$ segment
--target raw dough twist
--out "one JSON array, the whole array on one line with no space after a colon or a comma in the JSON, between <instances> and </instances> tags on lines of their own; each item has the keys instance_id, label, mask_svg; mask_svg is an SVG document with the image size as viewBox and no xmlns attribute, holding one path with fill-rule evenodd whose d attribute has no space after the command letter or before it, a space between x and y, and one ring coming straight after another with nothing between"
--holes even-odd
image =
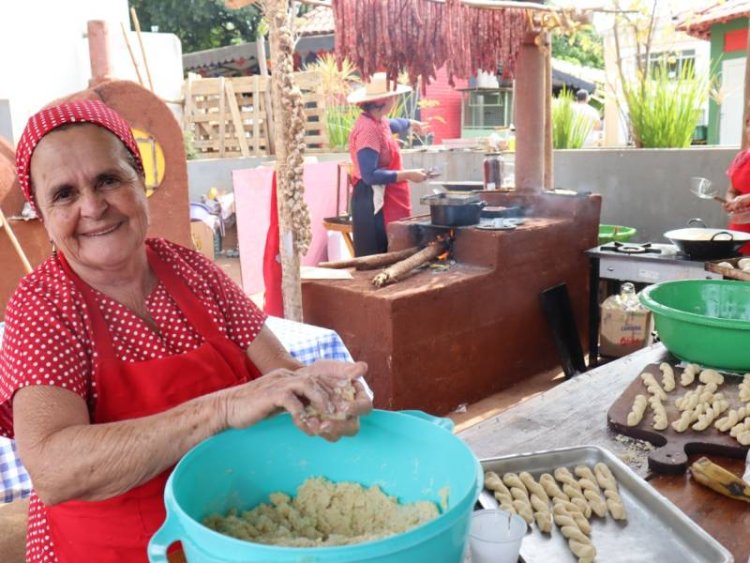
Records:
<instances>
[{"instance_id":1,"label":"raw dough twist","mask_svg":"<svg viewBox=\"0 0 750 563\"><path fill-rule=\"evenodd\" d=\"M738 442L742 445L745 446L750 445L750 431L745 431L740 433L739 433L737 437L736 437Z\"/></svg>"},{"instance_id":2,"label":"raw dough twist","mask_svg":"<svg viewBox=\"0 0 750 563\"><path fill-rule=\"evenodd\" d=\"M692 384L700 370L700 368L697 364L689 363L683 371L681 375L680 382L682 386L688 386Z\"/></svg>"},{"instance_id":3,"label":"raw dough twist","mask_svg":"<svg viewBox=\"0 0 750 563\"><path fill-rule=\"evenodd\" d=\"M552 515L549 509L549 498L543 486L536 482L531 474L527 472L520 472L519 477L530 494L530 503L533 510L533 515L539 529L544 533L550 533L552 525Z\"/></svg>"},{"instance_id":4,"label":"raw dough twist","mask_svg":"<svg viewBox=\"0 0 750 563\"><path fill-rule=\"evenodd\" d=\"M641 374L641 378L648 391L653 395L658 397L662 400L666 400L667 396L665 392L656 380L653 374L649 372L645 372Z\"/></svg>"},{"instance_id":5,"label":"raw dough twist","mask_svg":"<svg viewBox=\"0 0 750 563\"><path fill-rule=\"evenodd\" d=\"M697 420L700 415L704 412L707 407L706 403L701 403L693 409L683 411L679 419L674 421L671 425L674 430L678 432L683 432L687 430L693 422Z\"/></svg>"},{"instance_id":6,"label":"raw dough twist","mask_svg":"<svg viewBox=\"0 0 750 563\"><path fill-rule=\"evenodd\" d=\"M648 403L645 395L638 394L635 398L630 412L627 417L627 426L637 426L641 422Z\"/></svg>"},{"instance_id":7,"label":"raw dough twist","mask_svg":"<svg viewBox=\"0 0 750 563\"><path fill-rule=\"evenodd\" d=\"M554 476L562 485L563 492L569 497L570 501L578 507L587 519L591 514L591 509L576 478L572 475L568 469L564 467L559 467L554 472Z\"/></svg>"},{"instance_id":8,"label":"raw dough twist","mask_svg":"<svg viewBox=\"0 0 750 563\"><path fill-rule=\"evenodd\" d=\"M534 521L533 511L530 505L522 500L514 500L512 503L513 509L514 507L516 513L524 519L528 523L526 524L532 525Z\"/></svg>"},{"instance_id":9,"label":"raw dough twist","mask_svg":"<svg viewBox=\"0 0 750 563\"><path fill-rule=\"evenodd\" d=\"M543 473L539 480L540 484L544 487L545 491L552 500L556 498L560 500L569 501L569 497L560 489L557 483L552 475L548 473Z\"/></svg>"},{"instance_id":10,"label":"raw dough twist","mask_svg":"<svg viewBox=\"0 0 750 563\"><path fill-rule=\"evenodd\" d=\"M714 427L723 432L727 432L741 420L750 414L750 408L744 406L737 409L730 410L726 415L715 422Z\"/></svg>"},{"instance_id":11,"label":"raw dough twist","mask_svg":"<svg viewBox=\"0 0 750 563\"><path fill-rule=\"evenodd\" d=\"M517 474L513 473L507 473L502 476L503 483L509 487L515 487L521 489L525 491L526 487L520 479Z\"/></svg>"},{"instance_id":12,"label":"raw dough twist","mask_svg":"<svg viewBox=\"0 0 750 563\"><path fill-rule=\"evenodd\" d=\"M591 533L591 527L589 522L581 510L579 506L571 502L555 499L553 502L553 506L558 506L563 507L558 510L563 510L574 520L575 524L580 531L588 535Z\"/></svg>"},{"instance_id":13,"label":"raw dough twist","mask_svg":"<svg viewBox=\"0 0 750 563\"><path fill-rule=\"evenodd\" d=\"M493 492L494 496L499 503L502 509L515 513L515 510L512 505L513 498L508 488L504 484L500 478L495 472L490 471L485 473L485 487Z\"/></svg>"},{"instance_id":14,"label":"raw dough twist","mask_svg":"<svg viewBox=\"0 0 750 563\"><path fill-rule=\"evenodd\" d=\"M574 472L579 478L579 484L587 501L593 512L599 517L606 517L607 511L606 503L601 495L601 491L596 481L596 477L589 467L582 465L575 468Z\"/></svg>"},{"instance_id":15,"label":"raw dough twist","mask_svg":"<svg viewBox=\"0 0 750 563\"><path fill-rule=\"evenodd\" d=\"M527 472L522 472L518 475L520 479L526 487L530 494L538 497L546 503L550 502L549 501L549 497L546 492L543 486L536 482L532 475Z\"/></svg>"},{"instance_id":16,"label":"raw dough twist","mask_svg":"<svg viewBox=\"0 0 750 563\"><path fill-rule=\"evenodd\" d=\"M736 438L742 433L746 431L750 430L750 415L742 421L737 424L730 429L730 435Z\"/></svg>"},{"instance_id":17,"label":"raw dough twist","mask_svg":"<svg viewBox=\"0 0 750 563\"><path fill-rule=\"evenodd\" d=\"M704 384L715 383L717 387L724 383L724 377L720 373L715 370L711 369L706 369L701 372L699 376L699 380Z\"/></svg>"},{"instance_id":18,"label":"raw dough twist","mask_svg":"<svg viewBox=\"0 0 750 563\"><path fill-rule=\"evenodd\" d=\"M617 520L626 520L627 518L623 502L618 492L616 479L607 465L601 462L594 465L594 471L599 485L604 490L604 494L607 506L613 518Z\"/></svg>"},{"instance_id":19,"label":"raw dough twist","mask_svg":"<svg viewBox=\"0 0 750 563\"><path fill-rule=\"evenodd\" d=\"M666 410L658 396L652 395L648 400L654 413L653 426L655 430L664 430L669 426L669 422Z\"/></svg>"},{"instance_id":20,"label":"raw dough twist","mask_svg":"<svg viewBox=\"0 0 750 563\"><path fill-rule=\"evenodd\" d=\"M675 379L673 367L669 364L665 362L662 362L659 367L663 374L662 381L662 386L665 392L669 392L675 389Z\"/></svg>"},{"instance_id":21,"label":"raw dough twist","mask_svg":"<svg viewBox=\"0 0 750 563\"><path fill-rule=\"evenodd\" d=\"M743 380L739 386L739 397L741 401L746 402L750 402L750 374L745 374Z\"/></svg>"},{"instance_id":22,"label":"raw dough twist","mask_svg":"<svg viewBox=\"0 0 750 563\"><path fill-rule=\"evenodd\" d=\"M596 555L596 551L589 537L582 532L578 527L575 520L566 509L561 501L553 501L554 506L553 511L554 519L564 537L568 540L568 544L571 551L578 559L580 563L592 563Z\"/></svg>"}]
</instances>

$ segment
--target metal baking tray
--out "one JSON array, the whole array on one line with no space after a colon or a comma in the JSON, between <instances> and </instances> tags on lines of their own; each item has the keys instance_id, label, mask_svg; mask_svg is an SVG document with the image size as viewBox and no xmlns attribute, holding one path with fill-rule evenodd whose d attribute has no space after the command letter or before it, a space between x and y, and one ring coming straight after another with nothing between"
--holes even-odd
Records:
<instances>
[{"instance_id":1,"label":"metal baking tray","mask_svg":"<svg viewBox=\"0 0 750 563\"><path fill-rule=\"evenodd\" d=\"M593 467L598 462L607 463L618 482L619 490L629 518L623 523L616 521L609 516L605 519L592 516L590 520L592 529L591 537L597 552L596 563L637 562L682 563L696 562L705 563L730 563L734 561L732 554L666 498L658 492L609 451L596 446L581 446L480 460L484 470L499 473L527 471L537 478L543 473L552 473L557 467L564 466L572 470L576 465L583 464ZM542 534L534 525L524 538L521 549L522 560L527 563L575 563L577 560L570 551L566 541L554 524L551 534Z\"/></svg>"}]
</instances>

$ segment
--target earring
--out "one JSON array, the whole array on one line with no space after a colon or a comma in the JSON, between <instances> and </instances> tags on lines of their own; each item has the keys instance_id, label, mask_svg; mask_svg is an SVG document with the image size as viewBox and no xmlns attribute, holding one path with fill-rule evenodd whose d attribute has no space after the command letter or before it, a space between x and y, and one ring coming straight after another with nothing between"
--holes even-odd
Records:
<instances>
[{"instance_id":1,"label":"earring","mask_svg":"<svg viewBox=\"0 0 750 563\"><path fill-rule=\"evenodd\" d=\"M52 250L52 256L55 258L57 258L57 254L58 254L56 246L54 242L52 241L50 241L51 246Z\"/></svg>"}]
</instances>

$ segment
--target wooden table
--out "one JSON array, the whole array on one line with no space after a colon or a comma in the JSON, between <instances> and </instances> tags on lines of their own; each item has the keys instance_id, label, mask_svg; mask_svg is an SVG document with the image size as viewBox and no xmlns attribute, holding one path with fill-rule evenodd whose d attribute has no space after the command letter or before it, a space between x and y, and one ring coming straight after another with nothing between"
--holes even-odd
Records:
<instances>
[{"instance_id":1,"label":"wooden table","mask_svg":"<svg viewBox=\"0 0 750 563\"><path fill-rule=\"evenodd\" d=\"M668 361L677 362L660 343L577 376L472 427L459 434L481 459L511 454L581 445L597 445L612 451L634 470L733 553L736 562L744 563L750 554L750 505L724 497L694 482L688 475L658 475L649 471L645 451L633 451L633 447L616 439L618 435L607 428L606 414L610 406L647 364ZM711 456L712 460L741 476L744 470L744 461L740 460ZM700 456L690 456L691 463Z\"/></svg>"}]
</instances>

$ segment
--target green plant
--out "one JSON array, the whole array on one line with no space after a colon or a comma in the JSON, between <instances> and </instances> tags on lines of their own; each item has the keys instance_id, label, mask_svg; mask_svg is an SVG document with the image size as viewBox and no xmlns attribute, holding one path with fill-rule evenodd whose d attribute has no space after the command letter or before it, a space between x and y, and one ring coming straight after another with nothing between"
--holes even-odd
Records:
<instances>
[{"instance_id":1,"label":"green plant","mask_svg":"<svg viewBox=\"0 0 750 563\"><path fill-rule=\"evenodd\" d=\"M593 127L593 123L589 117L576 111L573 92L564 88L552 102L553 145L554 149L574 149L581 148Z\"/></svg>"},{"instance_id":2,"label":"green plant","mask_svg":"<svg viewBox=\"0 0 750 563\"><path fill-rule=\"evenodd\" d=\"M630 131L636 147L647 148L682 148L690 145L703 107L707 100L712 80L707 76L696 76L691 62L681 66L675 77L666 64L654 65L649 76L639 70L635 81L623 83L623 90L629 116Z\"/></svg>"}]
</instances>

